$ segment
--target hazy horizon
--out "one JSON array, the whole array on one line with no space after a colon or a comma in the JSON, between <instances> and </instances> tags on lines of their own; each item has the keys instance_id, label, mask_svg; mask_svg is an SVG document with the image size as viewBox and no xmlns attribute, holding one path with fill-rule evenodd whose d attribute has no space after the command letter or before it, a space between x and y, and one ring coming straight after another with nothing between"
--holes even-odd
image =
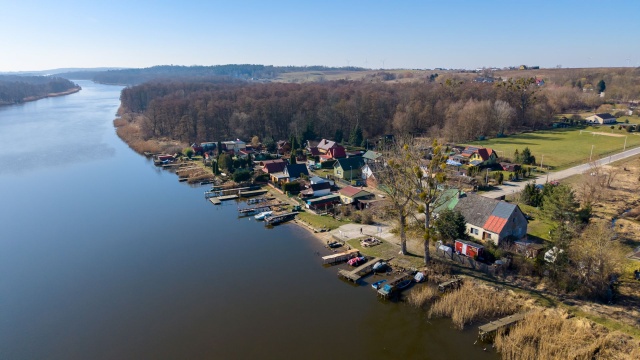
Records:
<instances>
[{"instance_id":1,"label":"hazy horizon","mask_svg":"<svg viewBox=\"0 0 640 360\"><path fill-rule=\"evenodd\" d=\"M353 1L346 3L331 0L315 4L290 1L266 2L188 1L176 5L145 0L133 3L116 0L106 3L91 3L73 0L12 2L1 0L7 15L0 24L1 33L16 35L3 38L4 56L0 58L0 72L38 71L62 68L91 68L100 67L141 68L159 65L192 65L259 64L281 66L302 66L321 65L333 67L353 66L373 69L388 68L427 69L440 68L467 69L514 66L522 64L551 68L560 65L566 68L640 66L640 48L635 37L640 31L638 21L610 20L618 14L640 13L640 1L616 0L605 3L595 0L536 4L497 0L484 2L480 5L470 0L448 1L429 1L415 4L378 1Z\"/></svg>"}]
</instances>

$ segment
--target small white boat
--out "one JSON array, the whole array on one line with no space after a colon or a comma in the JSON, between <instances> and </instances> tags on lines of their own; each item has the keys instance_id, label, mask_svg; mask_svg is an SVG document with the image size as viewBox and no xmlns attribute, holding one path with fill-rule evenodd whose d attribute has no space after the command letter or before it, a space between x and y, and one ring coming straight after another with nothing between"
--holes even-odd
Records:
<instances>
[{"instance_id":1,"label":"small white boat","mask_svg":"<svg viewBox=\"0 0 640 360\"><path fill-rule=\"evenodd\" d=\"M265 218L266 217L272 215L273 212L271 211L265 211L255 215L254 218L257 220L264 220Z\"/></svg>"}]
</instances>

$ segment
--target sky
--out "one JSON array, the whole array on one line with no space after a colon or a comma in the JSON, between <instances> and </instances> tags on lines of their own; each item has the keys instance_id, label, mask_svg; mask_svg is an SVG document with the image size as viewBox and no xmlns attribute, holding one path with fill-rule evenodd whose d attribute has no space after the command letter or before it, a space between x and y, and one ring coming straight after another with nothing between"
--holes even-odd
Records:
<instances>
[{"instance_id":1,"label":"sky","mask_svg":"<svg viewBox=\"0 0 640 360\"><path fill-rule=\"evenodd\" d=\"M0 0L0 72L43 70L76 67L147 67L157 65L209 65L234 64L357 66L368 68L467 68L516 66L522 64L546 67L595 67L640 66L640 0L541 0L537 1L449 0L434 1L368 0L281 1L277 0L246 1L84 0Z\"/></svg>"}]
</instances>

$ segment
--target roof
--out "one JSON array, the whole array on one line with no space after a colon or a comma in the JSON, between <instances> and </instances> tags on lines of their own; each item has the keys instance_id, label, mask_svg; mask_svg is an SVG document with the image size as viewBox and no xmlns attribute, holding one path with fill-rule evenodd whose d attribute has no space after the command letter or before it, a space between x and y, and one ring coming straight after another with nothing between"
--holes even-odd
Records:
<instances>
[{"instance_id":1,"label":"roof","mask_svg":"<svg viewBox=\"0 0 640 360\"><path fill-rule=\"evenodd\" d=\"M434 209L434 213L438 213L442 211L447 209L452 211L458 203L460 190L456 189L448 189L441 192L439 197L433 205L435 205Z\"/></svg>"},{"instance_id":2,"label":"roof","mask_svg":"<svg viewBox=\"0 0 640 360\"><path fill-rule=\"evenodd\" d=\"M493 152L493 150L489 148L479 148L477 151L478 155L485 161L489 160Z\"/></svg>"},{"instance_id":3,"label":"roof","mask_svg":"<svg viewBox=\"0 0 640 360\"><path fill-rule=\"evenodd\" d=\"M327 151L332 148L336 146L337 146L336 142L334 141L323 139L318 143L317 148Z\"/></svg>"},{"instance_id":4,"label":"roof","mask_svg":"<svg viewBox=\"0 0 640 360\"><path fill-rule=\"evenodd\" d=\"M615 118L614 116L609 113L597 113L599 114L595 114L595 116L605 119L611 118Z\"/></svg>"},{"instance_id":5,"label":"roof","mask_svg":"<svg viewBox=\"0 0 640 360\"><path fill-rule=\"evenodd\" d=\"M344 147L340 145L336 145L336 146L330 149L329 151L331 154L333 158L342 158L346 157L346 151Z\"/></svg>"},{"instance_id":6,"label":"roof","mask_svg":"<svg viewBox=\"0 0 640 360\"><path fill-rule=\"evenodd\" d=\"M271 173L280 172L284 171L285 167L286 167L287 163L283 161L276 162L276 161L271 162L269 161L264 161L264 166L263 170L267 173Z\"/></svg>"},{"instance_id":7,"label":"roof","mask_svg":"<svg viewBox=\"0 0 640 360\"><path fill-rule=\"evenodd\" d=\"M368 150L368 151L364 153L363 157L370 160L375 160L380 157L382 156L382 154L371 150Z\"/></svg>"},{"instance_id":8,"label":"roof","mask_svg":"<svg viewBox=\"0 0 640 360\"><path fill-rule=\"evenodd\" d=\"M500 233L515 210L518 206L506 202L488 198L474 194L468 194L459 199L455 207L456 210L460 211L465 218L467 223L495 233Z\"/></svg>"},{"instance_id":9,"label":"roof","mask_svg":"<svg viewBox=\"0 0 640 360\"><path fill-rule=\"evenodd\" d=\"M373 194L369 192L352 186L347 186L347 187L340 189L339 194L348 197L353 198L372 195Z\"/></svg>"},{"instance_id":10,"label":"roof","mask_svg":"<svg viewBox=\"0 0 640 360\"><path fill-rule=\"evenodd\" d=\"M339 166L343 169L358 169L364 166L364 161L362 157L353 157L349 158L339 158L334 165L334 167Z\"/></svg>"},{"instance_id":11,"label":"roof","mask_svg":"<svg viewBox=\"0 0 640 360\"><path fill-rule=\"evenodd\" d=\"M480 249L484 248L484 246L474 242L470 241L468 241L460 239L456 239L455 242L459 242L466 245L471 246L475 248L480 248Z\"/></svg>"},{"instance_id":12,"label":"roof","mask_svg":"<svg viewBox=\"0 0 640 360\"><path fill-rule=\"evenodd\" d=\"M301 174L309 175L308 170L305 164L289 164L291 165L286 165L285 169L285 173L287 173L288 174L290 178L299 178Z\"/></svg>"},{"instance_id":13,"label":"roof","mask_svg":"<svg viewBox=\"0 0 640 360\"><path fill-rule=\"evenodd\" d=\"M307 200L306 201L307 204L311 204L327 202L332 201L338 201L339 199L339 195L335 194L330 194L328 195L311 199Z\"/></svg>"},{"instance_id":14,"label":"roof","mask_svg":"<svg viewBox=\"0 0 640 360\"><path fill-rule=\"evenodd\" d=\"M454 209L459 211L464 216L467 223L480 227L482 227L488 220L499 201L478 195L474 194L467 194L459 198L457 203L454 208Z\"/></svg>"},{"instance_id":15,"label":"roof","mask_svg":"<svg viewBox=\"0 0 640 360\"><path fill-rule=\"evenodd\" d=\"M312 156L319 156L320 154L320 153L317 147L313 147L309 148L309 151Z\"/></svg>"},{"instance_id":16,"label":"roof","mask_svg":"<svg viewBox=\"0 0 640 360\"><path fill-rule=\"evenodd\" d=\"M329 189L331 188L331 184L328 182L323 182L319 183L311 184L310 187L312 189L315 191Z\"/></svg>"}]
</instances>

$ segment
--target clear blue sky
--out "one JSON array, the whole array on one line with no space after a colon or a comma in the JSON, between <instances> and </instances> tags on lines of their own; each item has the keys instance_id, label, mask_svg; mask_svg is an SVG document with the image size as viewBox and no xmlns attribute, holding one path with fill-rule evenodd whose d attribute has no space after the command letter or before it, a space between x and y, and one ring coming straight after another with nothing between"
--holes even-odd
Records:
<instances>
[{"instance_id":1,"label":"clear blue sky","mask_svg":"<svg viewBox=\"0 0 640 360\"><path fill-rule=\"evenodd\" d=\"M365 1L283 1L273 0L247 1L81 0L36 1L24 0L0 0L0 71L40 70L65 67L145 67L165 64L188 65L210 65L236 63L295 65L359 66L373 68L386 68L469 68L526 64L546 67L627 66L640 66L640 0L565 0L521 1L517 0Z\"/></svg>"}]
</instances>

